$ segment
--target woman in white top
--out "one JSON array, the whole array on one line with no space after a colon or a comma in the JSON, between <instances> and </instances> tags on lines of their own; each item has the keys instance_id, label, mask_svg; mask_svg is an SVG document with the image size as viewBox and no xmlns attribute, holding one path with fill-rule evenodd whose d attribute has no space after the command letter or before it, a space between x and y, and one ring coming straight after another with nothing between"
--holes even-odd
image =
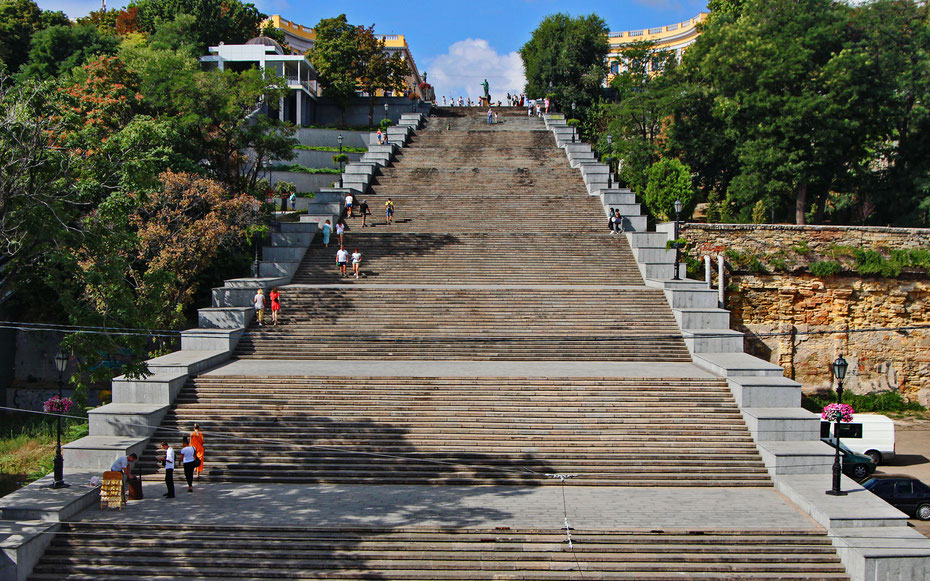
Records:
<instances>
[{"instance_id":1,"label":"woman in white top","mask_svg":"<svg viewBox=\"0 0 930 581\"><path fill-rule=\"evenodd\" d=\"M358 248L355 249L351 256L353 270L356 279L360 278L359 277L359 273L360 263L362 259L362 256Z\"/></svg>"},{"instance_id":2,"label":"woman in white top","mask_svg":"<svg viewBox=\"0 0 930 581\"><path fill-rule=\"evenodd\" d=\"M189 444L189 438L185 436L182 441L184 445L180 451L185 476L188 486L188 492L194 492L192 487L194 471L197 465L196 451L194 447Z\"/></svg>"},{"instance_id":3,"label":"woman in white top","mask_svg":"<svg viewBox=\"0 0 930 581\"><path fill-rule=\"evenodd\" d=\"M257 316L258 326L262 326L264 309L265 307L265 299L262 289L258 289L256 294L253 298L253 305Z\"/></svg>"}]
</instances>

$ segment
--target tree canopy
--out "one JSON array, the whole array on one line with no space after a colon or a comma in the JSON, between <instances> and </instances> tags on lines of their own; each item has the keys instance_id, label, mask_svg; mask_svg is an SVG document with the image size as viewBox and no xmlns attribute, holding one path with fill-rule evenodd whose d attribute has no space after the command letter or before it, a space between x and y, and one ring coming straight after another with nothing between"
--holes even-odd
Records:
<instances>
[{"instance_id":1,"label":"tree canopy","mask_svg":"<svg viewBox=\"0 0 930 581\"><path fill-rule=\"evenodd\" d=\"M559 110L567 112L571 102L584 109L597 101L601 93L601 86L607 74L608 29L603 19L594 14L572 18L569 14L559 13L546 17L533 32L531 38L519 51L524 65L526 80L525 92L533 99L552 95Z\"/></svg>"},{"instance_id":2,"label":"tree canopy","mask_svg":"<svg viewBox=\"0 0 930 581\"><path fill-rule=\"evenodd\" d=\"M348 24L347 17L343 14L336 17L323 19L314 27L316 38L313 49L308 53L309 59L319 74L324 96L333 100L344 113L358 91L366 92L369 96L369 125L373 124L374 97L378 91L398 90L404 86L404 78L410 72L406 63L400 53L386 54L384 40L377 38L372 27Z\"/></svg>"},{"instance_id":3,"label":"tree canopy","mask_svg":"<svg viewBox=\"0 0 930 581\"><path fill-rule=\"evenodd\" d=\"M205 54L209 46L223 42L231 44L242 44L259 34L260 26L266 16L250 3L245 3L238 0L134 0L128 8L136 10L136 17L140 30L149 33L154 33L162 22L172 21L180 14L188 14L194 17L194 24L190 31L192 43L200 54Z\"/></svg>"}]
</instances>

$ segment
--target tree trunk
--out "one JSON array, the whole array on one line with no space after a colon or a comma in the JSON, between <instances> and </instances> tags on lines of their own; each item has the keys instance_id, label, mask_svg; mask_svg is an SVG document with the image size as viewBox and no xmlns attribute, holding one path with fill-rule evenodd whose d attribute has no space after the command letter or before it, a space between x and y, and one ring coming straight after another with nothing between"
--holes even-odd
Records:
<instances>
[{"instance_id":1,"label":"tree trunk","mask_svg":"<svg viewBox=\"0 0 930 581\"><path fill-rule=\"evenodd\" d=\"M369 92L369 103L368 122L368 126L371 127L373 126L373 114L375 102L375 98L373 92Z\"/></svg>"},{"instance_id":2,"label":"tree trunk","mask_svg":"<svg viewBox=\"0 0 930 581\"><path fill-rule=\"evenodd\" d=\"M815 224L823 224L825 217L825 210L828 192L824 191L825 192L821 192L817 195L816 210L814 221Z\"/></svg>"},{"instance_id":3,"label":"tree trunk","mask_svg":"<svg viewBox=\"0 0 930 581\"><path fill-rule=\"evenodd\" d=\"M796 225L805 225L805 214L807 198L807 191L808 185L806 181L800 184L798 188L796 202Z\"/></svg>"}]
</instances>

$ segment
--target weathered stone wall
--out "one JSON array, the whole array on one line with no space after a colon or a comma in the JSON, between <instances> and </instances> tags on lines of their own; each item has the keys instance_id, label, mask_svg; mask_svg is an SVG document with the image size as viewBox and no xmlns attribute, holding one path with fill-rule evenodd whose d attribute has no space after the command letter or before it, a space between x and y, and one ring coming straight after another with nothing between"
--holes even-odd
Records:
<instances>
[{"instance_id":1,"label":"weathered stone wall","mask_svg":"<svg viewBox=\"0 0 930 581\"><path fill-rule=\"evenodd\" d=\"M830 387L829 363L840 353L851 363L845 386L857 394L895 389L925 405L930 405L930 277L910 275L896 279L864 277L850 272L822 279L805 273L754 274L735 271L728 282L727 308L731 310L731 327L747 333L747 351L783 366L786 375L804 384L806 391ZM761 257L805 243L810 250L810 260L827 254L837 246L874 249L888 249L930 246L930 229L756 225L710 225L696 224L683 227L683 235L692 245L692 257L732 250ZM922 326L926 329L905 329Z\"/></svg>"}]
</instances>

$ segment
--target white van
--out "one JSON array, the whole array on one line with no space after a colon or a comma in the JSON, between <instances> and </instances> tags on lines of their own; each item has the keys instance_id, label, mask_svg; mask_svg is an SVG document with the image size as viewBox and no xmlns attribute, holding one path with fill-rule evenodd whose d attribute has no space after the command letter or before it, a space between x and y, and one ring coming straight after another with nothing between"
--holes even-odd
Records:
<instances>
[{"instance_id":1,"label":"white van","mask_svg":"<svg viewBox=\"0 0 930 581\"><path fill-rule=\"evenodd\" d=\"M893 420L885 416L877 414L854 414L852 421L847 423L840 423L839 433L842 444L854 452L867 455L878 465L895 457L895 441ZM834 423L821 420L821 439L825 441L832 441Z\"/></svg>"}]
</instances>

